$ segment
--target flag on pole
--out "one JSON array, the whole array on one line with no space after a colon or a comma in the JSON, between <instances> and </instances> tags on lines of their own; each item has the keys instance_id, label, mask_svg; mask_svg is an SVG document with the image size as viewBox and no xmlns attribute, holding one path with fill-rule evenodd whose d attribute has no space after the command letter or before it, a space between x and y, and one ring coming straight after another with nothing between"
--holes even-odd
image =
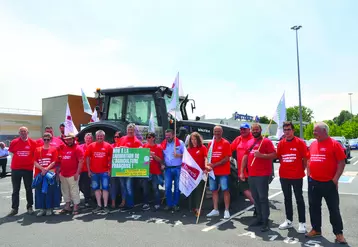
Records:
<instances>
[{"instance_id":1,"label":"flag on pole","mask_svg":"<svg viewBox=\"0 0 358 247\"><path fill-rule=\"evenodd\" d=\"M202 179L203 175L203 172L199 165L198 165L189 153L185 147L184 146L184 151L182 160L182 164L180 173L179 184L179 189L187 198L198 185Z\"/></svg>"},{"instance_id":2,"label":"flag on pole","mask_svg":"<svg viewBox=\"0 0 358 247\"><path fill-rule=\"evenodd\" d=\"M170 114L171 111L177 111L179 106L179 72L178 72L174 82L172 86L172 94L171 99L168 105L167 106L167 110Z\"/></svg>"},{"instance_id":3,"label":"flag on pole","mask_svg":"<svg viewBox=\"0 0 358 247\"><path fill-rule=\"evenodd\" d=\"M207 157L208 163L211 163L213 148L215 142L215 138L213 135L213 138L211 142L211 145L208 151L208 155ZM215 176L213 170L212 170L208 173L209 175L209 176L213 178L215 181Z\"/></svg>"},{"instance_id":4,"label":"flag on pole","mask_svg":"<svg viewBox=\"0 0 358 247\"><path fill-rule=\"evenodd\" d=\"M98 122L99 120L98 116L97 111L95 108L91 117L90 122Z\"/></svg>"},{"instance_id":5,"label":"flag on pole","mask_svg":"<svg viewBox=\"0 0 358 247\"><path fill-rule=\"evenodd\" d=\"M92 116L93 114L92 109L91 111L91 107L87 98L82 88L81 89L82 100L83 104L84 112Z\"/></svg>"},{"instance_id":6,"label":"flag on pole","mask_svg":"<svg viewBox=\"0 0 358 247\"><path fill-rule=\"evenodd\" d=\"M149 132L151 132L155 133L155 125L154 121L153 112L151 112L149 121L149 125L148 128Z\"/></svg>"},{"instance_id":7,"label":"flag on pole","mask_svg":"<svg viewBox=\"0 0 358 247\"><path fill-rule=\"evenodd\" d=\"M67 135L69 134L67 133L72 133L76 135L78 132L76 128L72 119L71 113L70 110L69 105L67 102L66 112L65 125L65 129L64 134Z\"/></svg>"},{"instance_id":8,"label":"flag on pole","mask_svg":"<svg viewBox=\"0 0 358 247\"><path fill-rule=\"evenodd\" d=\"M174 82L173 81L172 88L172 95L170 99L166 98L167 104L167 112L171 114L173 116L178 120L182 120L181 111L180 113L179 105L180 107L179 99L181 92L182 94L180 87L179 72L178 72Z\"/></svg>"},{"instance_id":9,"label":"flag on pole","mask_svg":"<svg viewBox=\"0 0 358 247\"><path fill-rule=\"evenodd\" d=\"M276 136L279 140L283 134L283 122L287 121L286 120L286 111L285 98L285 94L284 92L280 100L275 113L273 119L277 124L277 129Z\"/></svg>"}]
</instances>

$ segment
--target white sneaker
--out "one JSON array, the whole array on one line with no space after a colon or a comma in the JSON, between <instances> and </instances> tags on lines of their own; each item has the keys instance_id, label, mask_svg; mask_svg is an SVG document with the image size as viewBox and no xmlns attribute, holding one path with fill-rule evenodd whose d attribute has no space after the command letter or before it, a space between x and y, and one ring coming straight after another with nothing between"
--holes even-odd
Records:
<instances>
[{"instance_id":1,"label":"white sneaker","mask_svg":"<svg viewBox=\"0 0 358 247\"><path fill-rule=\"evenodd\" d=\"M285 230L293 227L293 226L291 221L286 219L285 222L282 223L279 227L280 230Z\"/></svg>"},{"instance_id":2,"label":"white sneaker","mask_svg":"<svg viewBox=\"0 0 358 247\"><path fill-rule=\"evenodd\" d=\"M224 219L229 219L230 217L230 215L229 210L225 210L224 213Z\"/></svg>"},{"instance_id":3,"label":"white sneaker","mask_svg":"<svg viewBox=\"0 0 358 247\"><path fill-rule=\"evenodd\" d=\"M46 212L46 216L51 216L52 214L52 209L47 209Z\"/></svg>"},{"instance_id":4,"label":"white sneaker","mask_svg":"<svg viewBox=\"0 0 358 247\"><path fill-rule=\"evenodd\" d=\"M299 223L298 231L296 232L304 234L307 232L305 223Z\"/></svg>"},{"instance_id":5,"label":"white sneaker","mask_svg":"<svg viewBox=\"0 0 358 247\"><path fill-rule=\"evenodd\" d=\"M220 214L218 210L214 209L208 214L207 213L207 217L213 217L221 215Z\"/></svg>"},{"instance_id":6,"label":"white sneaker","mask_svg":"<svg viewBox=\"0 0 358 247\"><path fill-rule=\"evenodd\" d=\"M46 212L45 211L44 209L40 209L37 213L36 216L39 217L44 216Z\"/></svg>"}]
</instances>

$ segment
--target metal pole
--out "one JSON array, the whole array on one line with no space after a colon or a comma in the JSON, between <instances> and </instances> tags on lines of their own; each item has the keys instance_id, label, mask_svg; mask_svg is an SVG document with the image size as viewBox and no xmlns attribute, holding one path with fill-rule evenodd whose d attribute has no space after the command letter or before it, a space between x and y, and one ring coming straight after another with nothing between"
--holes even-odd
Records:
<instances>
[{"instance_id":1,"label":"metal pole","mask_svg":"<svg viewBox=\"0 0 358 247\"><path fill-rule=\"evenodd\" d=\"M299 101L299 113L300 131L300 138L303 139L303 128L302 111L301 94L300 74L299 57L299 53L298 36L298 30L303 26L295 26L290 29L295 30L296 34L296 43L297 61L297 65L298 79L298 83Z\"/></svg>"},{"instance_id":2,"label":"metal pole","mask_svg":"<svg viewBox=\"0 0 358 247\"><path fill-rule=\"evenodd\" d=\"M351 97L353 93L348 93L350 97L350 106L351 118L351 122L353 120L352 107L352 98Z\"/></svg>"}]
</instances>

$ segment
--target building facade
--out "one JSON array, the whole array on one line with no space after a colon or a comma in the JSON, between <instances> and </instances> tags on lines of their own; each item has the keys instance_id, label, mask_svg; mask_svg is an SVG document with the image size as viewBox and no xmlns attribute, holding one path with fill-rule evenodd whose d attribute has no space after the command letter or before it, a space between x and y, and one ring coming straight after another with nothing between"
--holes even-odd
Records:
<instances>
[{"instance_id":1,"label":"building facade","mask_svg":"<svg viewBox=\"0 0 358 247\"><path fill-rule=\"evenodd\" d=\"M27 127L29 131L29 136L34 139L40 138L42 135L42 119L41 112L37 111L26 110L14 109L6 109L2 108L0 114L0 141L5 143L8 146L11 141L18 136L19 128L23 126Z\"/></svg>"},{"instance_id":2,"label":"building facade","mask_svg":"<svg viewBox=\"0 0 358 247\"><path fill-rule=\"evenodd\" d=\"M59 125L65 121L66 115L66 108L68 102L71 113L73 121L78 131L80 130L80 125L85 124L90 122L91 117L89 114L85 113L83 108L82 97L77 95L61 95L63 96L58 96L46 98L42 98L42 126L43 130L46 126L52 126L55 132L55 135L58 136L60 135L59 129ZM88 97L88 100L91 106L92 111L96 105L96 99L94 98Z\"/></svg>"}]
</instances>

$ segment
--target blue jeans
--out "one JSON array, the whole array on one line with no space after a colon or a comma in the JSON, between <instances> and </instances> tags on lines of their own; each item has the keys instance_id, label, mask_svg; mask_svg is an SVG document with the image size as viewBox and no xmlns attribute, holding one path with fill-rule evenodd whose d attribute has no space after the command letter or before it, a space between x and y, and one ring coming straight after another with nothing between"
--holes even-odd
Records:
<instances>
[{"instance_id":1,"label":"blue jeans","mask_svg":"<svg viewBox=\"0 0 358 247\"><path fill-rule=\"evenodd\" d=\"M125 198L127 208L128 207L133 207L134 205L133 185L133 179L129 177L121 177L120 180L121 188L122 198Z\"/></svg>"},{"instance_id":2,"label":"blue jeans","mask_svg":"<svg viewBox=\"0 0 358 247\"><path fill-rule=\"evenodd\" d=\"M111 200L116 200L119 191L121 186L120 179L122 178L116 177L111 177L110 180L110 192Z\"/></svg>"},{"instance_id":3,"label":"blue jeans","mask_svg":"<svg viewBox=\"0 0 358 247\"><path fill-rule=\"evenodd\" d=\"M165 178L165 190L167 206L169 207L178 206L179 202L180 195L179 186L179 180L181 168L181 166L176 166L178 167L166 167L164 174ZM172 191L172 183L174 180L174 194Z\"/></svg>"},{"instance_id":4,"label":"blue jeans","mask_svg":"<svg viewBox=\"0 0 358 247\"><path fill-rule=\"evenodd\" d=\"M149 187L151 183L151 185L153 190L154 196L155 205L160 205L160 194L158 184L159 186L159 181L158 176L160 175L153 175L151 174L149 178L150 179L141 179L141 185L143 189L143 202L144 204L148 204L149 202Z\"/></svg>"},{"instance_id":5,"label":"blue jeans","mask_svg":"<svg viewBox=\"0 0 358 247\"><path fill-rule=\"evenodd\" d=\"M210 191L216 191L220 188L218 186L220 183L220 187L221 191L227 191L228 189L228 175L223 175L219 176L215 176L215 181L213 178L209 176L209 187Z\"/></svg>"}]
</instances>

